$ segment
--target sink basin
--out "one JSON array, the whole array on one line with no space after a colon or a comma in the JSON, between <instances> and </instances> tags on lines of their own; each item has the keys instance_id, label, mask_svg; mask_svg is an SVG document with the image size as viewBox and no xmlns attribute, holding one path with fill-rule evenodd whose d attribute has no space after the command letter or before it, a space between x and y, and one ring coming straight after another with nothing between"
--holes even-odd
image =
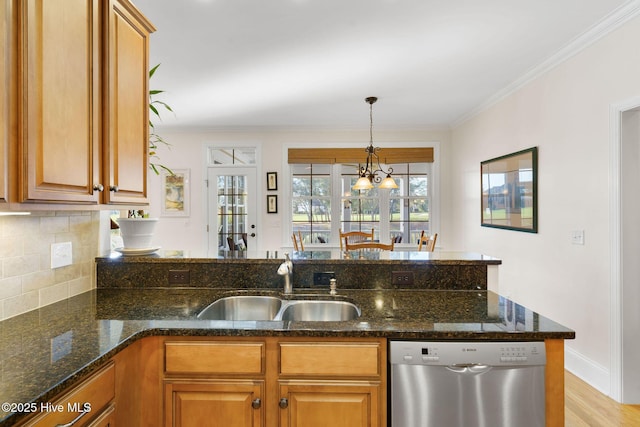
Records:
<instances>
[{"instance_id":1,"label":"sink basin","mask_svg":"<svg viewBox=\"0 0 640 427\"><path fill-rule=\"evenodd\" d=\"M343 321L357 319L360 315L360 309L351 302L330 300L282 300L278 297L258 295L240 295L220 298L205 308L197 315L197 319L208 320L257 321L279 320L288 321Z\"/></svg>"},{"instance_id":2,"label":"sink basin","mask_svg":"<svg viewBox=\"0 0 640 427\"><path fill-rule=\"evenodd\" d=\"M300 321L343 321L357 319L360 315L360 311L358 307L350 302L342 301L299 300L289 302L283 309L279 316L281 320Z\"/></svg>"},{"instance_id":3,"label":"sink basin","mask_svg":"<svg viewBox=\"0 0 640 427\"><path fill-rule=\"evenodd\" d=\"M215 301L200 312L197 317L206 320L272 320L280 310L282 302L279 298L270 296L244 296L232 296L219 299Z\"/></svg>"}]
</instances>

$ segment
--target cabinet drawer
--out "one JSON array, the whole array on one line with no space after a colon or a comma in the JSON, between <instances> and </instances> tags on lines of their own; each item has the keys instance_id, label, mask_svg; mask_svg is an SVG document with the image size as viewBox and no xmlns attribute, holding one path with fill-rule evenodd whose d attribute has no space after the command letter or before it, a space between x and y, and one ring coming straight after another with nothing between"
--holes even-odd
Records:
<instances>
[{"instance_id":1,"label":"cabinet drawer","mask_svg":"<svg viewBox=\"0 0 640 427\"><path fill-rule=\"evenodd\" d=\"M325 375L361 376L380 376L380 345L376 343L322 343L282 342L280 346L280 374L302 376L308 375L312 376Z\"/></svg>"},{"instance_id":2,"label":"cabinet drawer","mask_svg":"<svg viewBox=\"0 0 640 427\"><path fill-rule=\"evenodd\" d=\"M75 387L61 398L53 402L52 406L64 408L62 412L49 412L41 415L27 422L25 426L49 427L68 423L75 419L84 408L87 412L74 426L85 426L104 407L115 397L115 367L113 361L105 367Z\"/></svg>"},{"instance_id":3,"label":"cabinet drawer","mask_svg":"<svg viewBox=\"0 0 640 427\"><path fill-rule=\"evenodd\" d=\"M165 342L165 369L166 373L213 374L260 374L264 373L263 360L265 352L265 344L260 342L206 342Z\"/></svg>"}]
</instances>

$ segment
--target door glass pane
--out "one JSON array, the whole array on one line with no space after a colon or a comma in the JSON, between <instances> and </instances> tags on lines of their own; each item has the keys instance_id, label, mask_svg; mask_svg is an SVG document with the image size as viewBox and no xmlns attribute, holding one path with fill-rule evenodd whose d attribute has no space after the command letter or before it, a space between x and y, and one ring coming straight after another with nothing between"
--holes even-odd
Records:
<instances>
[{"instance_id":1,"label":"door glass pane","mask_svg":"<svg viewBox=\"0 0 640 427\"><path fill-rule=\"evenodd\" d=\"M217 181L218 207L218 247L222 249L235 250L247 250L247 236L246 232L247 224L247 208L246 204L248 199L246 177L242 175L220 175Z\"/></svg>"}]
</instances>

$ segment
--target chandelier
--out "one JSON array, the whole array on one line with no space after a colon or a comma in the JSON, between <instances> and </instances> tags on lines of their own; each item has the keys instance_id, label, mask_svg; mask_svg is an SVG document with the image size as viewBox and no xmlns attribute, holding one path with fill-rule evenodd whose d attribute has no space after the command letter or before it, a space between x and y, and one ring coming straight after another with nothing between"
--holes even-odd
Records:
<instances>
[{"instance_id":1,"label":"chandelier","mask_svg":"<svg viewBox=\"0 0 640 427\"><path fill-rule=\"evenodd\" d=\"M387 171L382 170L377 152L381 149L373 146L373 128L372 109L373 103L377 102L377 97L368 97L364 100L370 105L370 145L364 149L367 153L367 157L365 166L359 166L359 178L356 183L352 188L355 190L368 190L374 187L374 183L378 184L378 188L391 189L399 188L391 176L393 170L390 166ZM387 174L384 179L377 174Z\"/></svg>"}]
</instances>

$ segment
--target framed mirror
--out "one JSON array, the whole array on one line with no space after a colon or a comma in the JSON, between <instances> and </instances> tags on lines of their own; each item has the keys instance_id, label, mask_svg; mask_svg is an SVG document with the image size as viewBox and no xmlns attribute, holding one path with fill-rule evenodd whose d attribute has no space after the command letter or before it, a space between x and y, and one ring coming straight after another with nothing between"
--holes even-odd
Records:
<instances>
[{"instance_id":1,"label":"framed mirror","mask_svg":"<svg viewBox=\"0 0 640 427\"><path fill-rule=\"evenodd\" d=\"M490 227L537 233L537 146L528 149L481 162L481 226Z\"/></svg>"}]
</instances>

